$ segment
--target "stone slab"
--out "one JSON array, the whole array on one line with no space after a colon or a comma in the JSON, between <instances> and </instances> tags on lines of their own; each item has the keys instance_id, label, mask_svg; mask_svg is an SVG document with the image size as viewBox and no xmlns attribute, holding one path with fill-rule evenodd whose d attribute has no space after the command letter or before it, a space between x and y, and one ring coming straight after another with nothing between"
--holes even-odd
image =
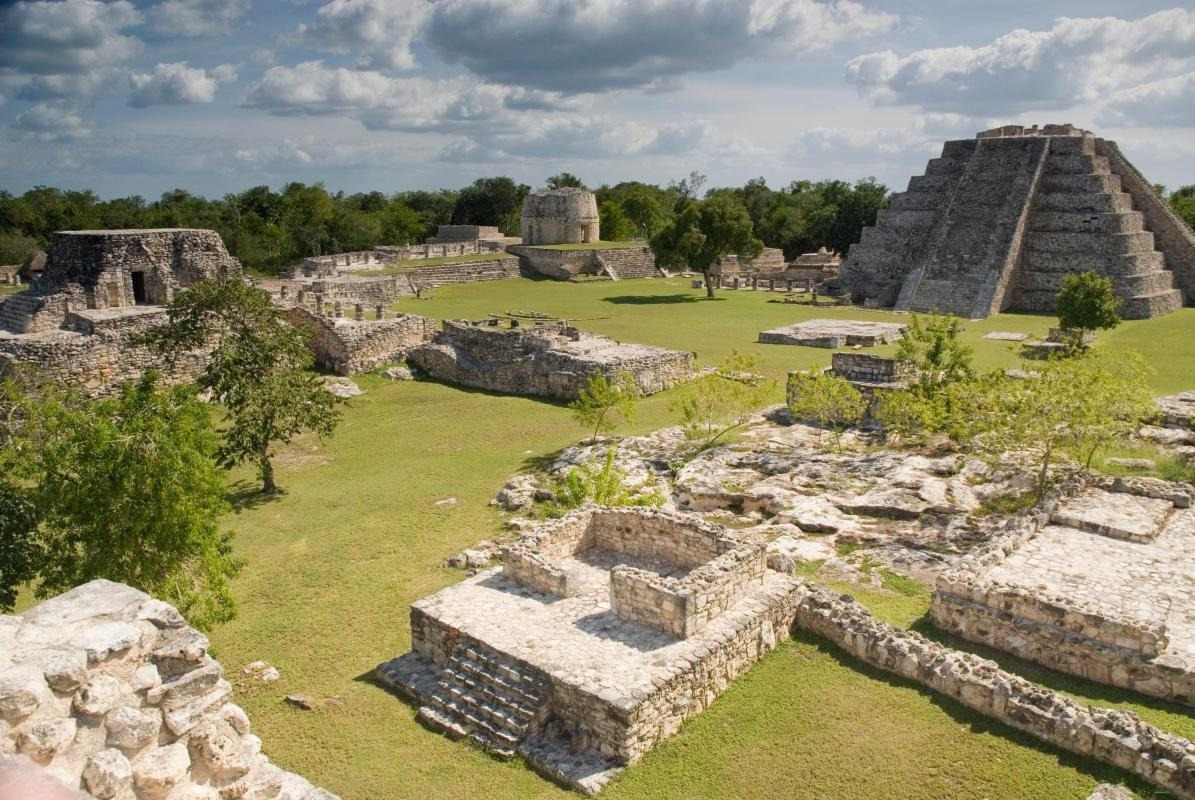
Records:
<instances>
[{"instance_id":1,"label":"stone slab","mask_svg":"<svg viewBox=\"0 0 1195 800\"><path fill-rule=\"evenodd\" d=\"M1060 504L1053 516L1053 522L1110 537L1138 542L1149 542L1156 538L1174 506L1169 500L1116 493L1090 488Z\"/></svg>"},{"instance_id":2,"label":"stone slab","mask_svg":"<svg viewBox=\"0 0 1195 800\"><path fill-rule=\"evenodd\" d=\"M1023 341L1028 338L1028 334L1024 333L995 331L987 334L982 337L983 339L1005 341Z\"/></svg>"},{"instance_id":3,"label":"stone slab","mask_svg":"<svg viewBox=\"0 0 1195 800\"><path fill-rule=\"evenodd\" d=\"M844 346L862 346L867 347L894 342L902 338L908 327L902 324L849 320L827 319L814 319L788 326L780 327L760 332L757 340L761 343L798 345L832 349Z\"/></svg>"},{"instance_id":4,"label":"stone slab","mask_svg":"<svg viewBox=\"0 0 1195 800\"><path fill-rule=\"evenodd\" d=\"M1156 403L1162 414L1163 426L1172 428L1189 429L1195 427L1195 389L1157 398Z\"/></svg>"}]
</instances>

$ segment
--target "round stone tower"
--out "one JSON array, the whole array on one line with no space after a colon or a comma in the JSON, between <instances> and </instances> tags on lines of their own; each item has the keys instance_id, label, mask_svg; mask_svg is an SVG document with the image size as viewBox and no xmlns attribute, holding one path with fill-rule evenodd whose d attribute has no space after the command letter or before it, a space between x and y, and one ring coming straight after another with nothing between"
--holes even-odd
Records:
<instances>
[{"instance_id":1,"label":"round stone tower","mask_svg":"<svg viewBox=\"0 0 1195 800\"><path fill-rule=\"evenodd\" d=\"M525 198L522 206L521 225L522 243L527 245L592 243L598 241L600 237L597 203L594 193L582 189L569 187L528 194Z\"/></svg>"}]
</instances>

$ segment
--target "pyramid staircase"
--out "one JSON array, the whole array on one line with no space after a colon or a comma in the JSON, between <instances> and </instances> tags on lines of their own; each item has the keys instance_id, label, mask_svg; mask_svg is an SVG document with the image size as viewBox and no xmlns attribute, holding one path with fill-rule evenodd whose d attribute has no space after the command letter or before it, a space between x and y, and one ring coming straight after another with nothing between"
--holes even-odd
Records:
<instances>
[{"instance_id":1,"label":"pyramid staircase","mask_svg":"<svg viewBox=\"0 0 1195 800\"><path fill-rule=\"evenodd\" d=\"M1143 213L1133 210L1132 197L1121 190L1121 178L1112 172L1107 158L1095 155L1094 141L1087 137L1054 138L1040 192L1036 195L1022 252L1014 300L1017 309L1051 311L1065 274L1092 270L1111 279L1116 295L1122 298L1121 315L1129 319L1154 317L1182 306L1182 296L1165 264L1163 254L1155 251L1154 234L1146 230Z\"/></svg>"},{"instance_id":2,"label":"pyramid staircase","mask_svg":"<svg viewBox=\"0 0 1195 800\"><path fill-rule=\"evenodd\" d=\"M473 640L462 639L418 712L420 719L430 726L455 738L467 737L476 744L502 758L511 758L525 738L538 732L546 717L551 688L547 679L497 652Z\"/></svg>"},{"instance_id":3,"label":"pyramid staircase","mask_svg":"<svg viewBox=\"0 0 1195 800\"><path fill-rule=\"evenodd\" d=\"M599 272L607 275L614 280L655 277L660 277L661 273L656 265L654 256L649 250L637 248L633 249L629 248L624 250L615 249L602 251L595 251Z\"/></svg>"}]
</instances>

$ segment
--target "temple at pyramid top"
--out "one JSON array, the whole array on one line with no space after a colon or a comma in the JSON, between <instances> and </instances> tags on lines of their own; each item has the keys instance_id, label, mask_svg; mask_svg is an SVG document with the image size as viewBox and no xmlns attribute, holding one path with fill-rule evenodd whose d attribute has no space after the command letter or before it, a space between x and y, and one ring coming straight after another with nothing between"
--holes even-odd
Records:
<instances>
[{"instance_id":1,"label":"temple at pyramid top","mask_svg":"<svg viewBox=\"0 0 1195 800\"><path fill-rule=\"evenodd\" d=\"M1005 310L1053 310L1057 292L1068 273L1093 271L1109 277L1122 300L1121 315L1126 318L1152 318L1175 310L1195 298L1195 235L1113 143L1068 124L1025 127L1012 124L979 133L975 138L945 142L941 157L930 160L924 174L911 179L907 190L897 194L849 252L837 281L854 302L901 311L940 311L977 319Z\"/></svg>"}]
</instances>

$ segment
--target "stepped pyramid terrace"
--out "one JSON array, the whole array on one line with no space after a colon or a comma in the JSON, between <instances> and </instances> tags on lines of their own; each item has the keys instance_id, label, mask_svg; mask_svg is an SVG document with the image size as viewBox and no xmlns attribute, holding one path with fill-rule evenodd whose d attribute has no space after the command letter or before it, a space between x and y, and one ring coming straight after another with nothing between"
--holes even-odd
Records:
<instances>
[{"instance_id":1,"label":"stepped pyramid terrace","mask_svg":"<svg viewBox=\"0 0 1195 800\"><path fill-rule=\"evenodd\" d=\"M1005 310L1051 311L1065 274L1092 271L1110 278L1122 302L1120 315L1131 320L1165 315L1190 301L1195 290L1195 234L1180 220L1150 184L1122 154L1115 143L1069 125L1009 126L982 132L972 139L946 141L941 157L929 161L924 175L915 176L850 249L837 282L855 303L915 312L940 311L977 319Z\"/></svg>"}]
</instances>

